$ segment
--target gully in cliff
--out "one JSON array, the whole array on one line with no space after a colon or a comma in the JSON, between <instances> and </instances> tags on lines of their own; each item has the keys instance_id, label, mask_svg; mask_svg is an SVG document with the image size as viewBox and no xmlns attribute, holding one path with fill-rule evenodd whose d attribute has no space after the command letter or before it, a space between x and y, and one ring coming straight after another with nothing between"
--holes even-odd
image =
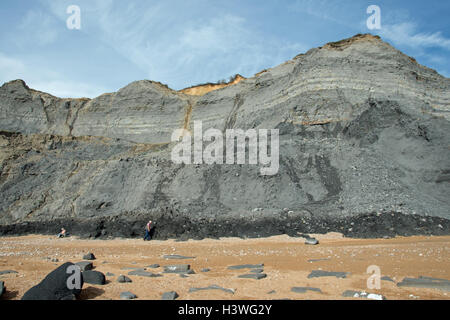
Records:
<instances>
[{"instance_id":1,"label":"gully in cliff","mask_svg":"<svg viewBox=\"0 0 450 320\"><path fill-rule=\"evenodd\" d=\"M202 121L194 121L194 132L193 136L194 140L192 145L192 136L190 131L183 129L178 129L173 132L171 140L178 143L172 150L172 161L177 164L224 164L224 147L225 149L225 164L246 164L246 147L248 144L248 164L254 165L261 164L260 171L261 175L275 175L279 169L279 129L266 130L268 129L249 129L245 131L240 129L227 129L225 132L225 142L222 130L211 128L203 132L202 127ZM269 131L270 131L270 147L268 144Z\"/></svg>"}]
</instances>

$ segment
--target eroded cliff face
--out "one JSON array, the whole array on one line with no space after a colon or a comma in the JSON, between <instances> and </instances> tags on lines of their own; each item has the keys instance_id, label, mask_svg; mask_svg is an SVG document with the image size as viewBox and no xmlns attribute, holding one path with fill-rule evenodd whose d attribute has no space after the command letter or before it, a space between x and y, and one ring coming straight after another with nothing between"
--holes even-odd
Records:
<instances>
[{"instance_id":1,"label":"eroded cliff face","mask_svg":"<svg viewBox=\"0 0 450 320\"><path fill-rule=\"evenodd\" d=\"M237 73L229 82L221 83L210 83L202 84L186 88L179 91L181 93L187 94L188 95L201 96L212 91L220 89L237 84L238 83L246 79Z\"/></svg>"},{"instance_id":2,"label":"eroded cliff face","mask_svg":"<svg viewBox=\"0 0 450 320\"><path fill-rule=\"evenodd\" d=\"M157 221L156 237L254 236L284 233L340 231L350 236L372 236L421 233L450 234L450 199L450 80L423 66L375 36L358 35L351 38L313 49L281 65L229 86L197 96L174 91L154 81L137 81L114 93L105 94L94 99L61 99L31 89L21 80L6 83L0 89L0 231L6 234L37 231L54 232L64 223L69 223L75 233L94 236L111 235L134 236L141 233L142 223L150 217ZM175 129L193 130L193 121L202 121L203 129L280 129L280 169L275 176L261 176L257 165L176 165L171 160L171 135Z\"/></svg>"}]
</instances>

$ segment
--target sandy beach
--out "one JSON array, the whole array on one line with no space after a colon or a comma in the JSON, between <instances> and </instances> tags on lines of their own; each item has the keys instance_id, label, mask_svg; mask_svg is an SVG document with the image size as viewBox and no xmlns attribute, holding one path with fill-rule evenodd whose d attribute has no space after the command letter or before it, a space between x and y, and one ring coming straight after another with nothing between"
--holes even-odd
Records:
<instances>
[{"instance_id":1,"label":"sandy beach","mask_svg":"<svg viewBox=\"0 0 450 320\"><path fill-rule=\"evenodd\" d=\"M18 237L0 237L0 270L13 270L18 272L0 275L0 281L4 281L6 289L1 300L19 300L27 290L38 283L50 272L66 261L79 262L85 253L92 252L97 257L93 262L96 271L115 274L107 277L106 285L84 284L80 299L92 299L99 300L120 299L120 292L129 291L137 295L138 299L159 300L164 292L177 291L180 300L277 299L357 299L343 297L342 293L347 290L364 291L383 295L387 300L408 299L450 299L450 292L437 289L398 287L397 283L408 277L415 278L421 276L450 280L450 237L400 237L388 239L349 239L336 232L324 235L313 235L321 242L316 246L305 245L305 239L280 236L258 239L242 239L234 238L195 240L181 242L173 240L145 242L139 239L87 240L74 237L59 239L53 236L33 235ZM240 275L249 273L248 269L238 270L228 270L229 265L264 264L264 272L268 277L259 280L237 278ZM132 268L143 268L153 264L160 264L159 268L147 270L153 273L161 273L162 277L152 278L129 275L132 283L117 283L119 274L128 275ZM370 276L366 269L372 265L379 266L382 276L386 276L394 281L381 280L381 289L367 289L367 280ZM163 273L163 267L171 264L189 264L196 273L183 278L176 274ZM307 278L313 270L334 271L351 273L345 278L329 277ZM190 293L189 288L201 288L215 285L234 290L234 294L219 290L204 290ZM321 292L308 291L304 293L291 292L291 287L308 287L319 288ZM194 258L179 260L167 259L162 256L175 254ZM202 272L207 267L210 272Z\"/></svg>"}]
</instances>

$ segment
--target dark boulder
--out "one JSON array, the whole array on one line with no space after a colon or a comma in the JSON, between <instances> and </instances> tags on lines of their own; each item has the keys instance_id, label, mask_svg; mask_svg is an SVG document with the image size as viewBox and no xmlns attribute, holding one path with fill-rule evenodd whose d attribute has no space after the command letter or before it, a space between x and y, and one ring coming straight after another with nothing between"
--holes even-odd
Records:
<instances>
[{"instance_id":1,"label":"dark boulder","mask_svg":"<svg viewBox=\"0 0 450 320\"><path fill-rule=\"evenodd\" d=\"M400 283L396 283L398 287L408 287L419 288L434 289L438 289L444 291L450 291L450 280L435 278L423 276L421 276L417 278L404 278Z\"/></svg>"},{"instance_id":2,"label":"dark boulder","mask_svg":"<svg viewBox=\"0 0 450 320\"><path fill-rule=\"evenodd\" d=\"M319 244L319 241L317 239L313 238L309 238L305 240L305 244L308 245L315 245Z\"/></svg>"},{"instance_id":3,"label":"dark boulder","mask_svg":"<svg viewBox=\"0 0 450 320\"><path fill-rule=\"evenodd\" d=\"M69 277L74 277L75 273L67 273L69 267L75 265L68 261L50 273L37 285L27 291L22 298L22 300L74 300L81 292L84 281L82 272L78 272L79 276L79 288L69 289L68 283ZM70 283L74 285L74 282Z\"/></svg>"},{"instance_id":4,"label":"dark boulder","mask_svg":"<svg viewBox=\"0 0 450 320\"><path fill-rule=\"evenodd\" d=\"M4 282L2 281L0 281L0 297L1 297L5 290Z\"/></svg>"},{"instance_id":5,"label":"dark boulder","mask_svg":"<svg viewBox=\"0 0 450 320\"><path fill-rule=\"evenodd\" d=\"M88 271L93 269L93 263L88 261L83 261L75 263L76 265L80 267L81 271Z\"/></svg>"},{"instance_id":6,"label":"dark boulder","mask_svg":"<svg viewBox=\"0 0 450 320\"><path fill-rule=\"evenodd\" d=\"M249 274L246 274L237 276L240 278L252 279L259 280L267 277L267 275L263 273L253 273Z\"/></svg>"},{"instance_id":7,"label":"dark boulder","mask_svg":"<svg viewBox=\"0 0 450 320\"><path fill-rule=\"evenodd\" d=\"M244 265L239 265L229 266L228 269L231 270L249 269L262 268L264 267L264 264L242 264Z\"/></svg>"},{"instance_id":8,"label":"dark boulder","mask_svg":"<svg viewBox=\"0 0 450 320\"><path fill-rule=\"evenodd\" d=\"M128 277L124 275L119 275L118 279L117 277L117 282L122 283L129 283L133 281Z\"/></svg>"},{"instance_id":9,"label":"dark boulder","mask_svg":"<svg viewBox=\"0 0 450 320\"><path fill-rule=\"evenodd\" d=\"M306 293L307 291L311 291L315 292L322 293L321 289L312 287L294 287L290 289L292 290L290 291L297 293Z\"/></svg>"},{"instance_id":10,"label":"dark boulder","mask_svg":"<svg viewBox=\"0 0 450 320\"><path fill-rule=\"evenodd\" d=\"M187 259L195 259L196 257L189 256L185 256L173 254L174 255L164 255L163 258L168 259L176 259L180 260Z\"/></svg>"},{"instance_id":11,"label":"dark boulder","mask_svg":"<svg viewBox=\"0 0 450 320\"><path fill-rule=\"evenodd\" d=\"M4 271L0 271L0 275L11 274L16 274L19 272L12 270L2 270Z\"/></svg>"},{"instance_id":12,"label":"dark boulder","mask_svg":"<svg viewBox=\"0 0 450 320\"><path fill-rule=\"evenodd\" d=\"M263 273L264 271L264 269L260 269L262 268L258 269L252 269L248 272L253 273Z\"/></svg>"},{"instance_id":13,"label":"dark boulder","mask_svg":"<svg viewBox=\"0 0 450 320\"><path fill-rule=\"evenodd\" d=\"M121 293L120 294L120 298L124 300L129 300L136 299L137 297L136 295L130 292L123 292Z\"/></svg>"},{"instance_id":14,"label":"dark boulder","mask_svg":"<svg viewBox=\"0 0 450 320\"><path fill-rule=\"evenodd\" d=\"M388 276L384 276L380 278L380 279L384 281L395 282L393 279Z\"/></svg>"},{"instance_id":15,"label":"dark boulder","mask_svg":"<svg viewBox=\"0 0 450 320\"><path fill-rule=\"evenodd\" d=\"M128 275L138 276L147 277L162 277L162 275L161 274L157 274L149 272L142 270L133 270L128 273Z\"/></svg>"},{"instance_id":16,"label":"dark boulder","mask_svg":"<svg viewBox=\"0 0 450 320\"><path fill-rule=\"evenodd\" d=\"M98 271L87 270L89 271L83 271L83 278L85 283L100 285L104 285L106 283L106 279L104 274Z\"/></svg>"},{"instance_id":17,"label":"dark boulder","mask_svg":"<svg viewBox=\"0 0 450 320\"><path fill-rule=\"evenodd\" d=\"M333 272L321 270L313 270L308 276L308 278L323 277L330 277L345 278L351 273L347 272Z\"/></svg>"},{"instance_id":18,"label":"dark boulder","mask_svg":"<svg viewBox=\"0 0 450 320\"><path fill-rule=\"evenodd\" d=\"M93 253L89 253L83 256L84 261L85 260L95 260L96 258L94 254Z\"/></svg>"},{"instance_id":19,"label":"dark boulder","mask_svg":"<svg viewBox=\"0 0 450 320\"><path fill-rule=\"evenodd\" d=\"M178 298L180 296L174 291L170 291L172 292L167 292L163 293L162 298L162 300L174 300Z\"/></svg>"},{"instance_id":20,"label":"dark boulder","mask_svg":"<svg viewBox=\"0 0 450 320\"><path fill-rule=\"evenodd\" d=\"M189 289L189 293L198 292L196 291L211 290L220 290L229 293L233 294L235 293L235 289L224 288L220 286L216 285L211 285L207 287L193 288L191 288Z\"/></svg>"}]
</instances>

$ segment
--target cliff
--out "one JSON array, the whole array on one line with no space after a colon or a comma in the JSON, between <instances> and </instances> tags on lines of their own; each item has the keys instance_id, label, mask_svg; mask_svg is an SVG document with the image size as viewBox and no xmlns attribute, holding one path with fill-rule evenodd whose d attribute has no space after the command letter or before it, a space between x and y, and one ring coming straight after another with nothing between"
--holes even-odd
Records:
<instances>
[{"instance_id":1,"label":"cliff","mask_svg":"<svg viewBox=\"0 0 450 320\"><path fill-rule=\"evenodd\" d=\"M136 81L116 92L102 95L94 99L62 99L30 89L21 79L7 83L0 88L0 232L4 234L35 232L55 232L64 224L80 235L101 236L115 235L132 236L140 235L144 221L150 217L157 221L157 237L197 238L223 236L258 236L284 233L340 231L349 236L371 236L421 234L450 234L450 202L450 80L423 66L373 35L358 35L351 38L312 49L276 67L262 71L253 77L209 91L210 87L177 92L155 81ZM252 165L176 165L171 160L171 134L176 129L184 128L192 131L194 121L202 120L203 130L214 128L224 131L229 128L280 129L280 169L276 176L259 176L259 167Z\"/></svg>"}]
</instances>

